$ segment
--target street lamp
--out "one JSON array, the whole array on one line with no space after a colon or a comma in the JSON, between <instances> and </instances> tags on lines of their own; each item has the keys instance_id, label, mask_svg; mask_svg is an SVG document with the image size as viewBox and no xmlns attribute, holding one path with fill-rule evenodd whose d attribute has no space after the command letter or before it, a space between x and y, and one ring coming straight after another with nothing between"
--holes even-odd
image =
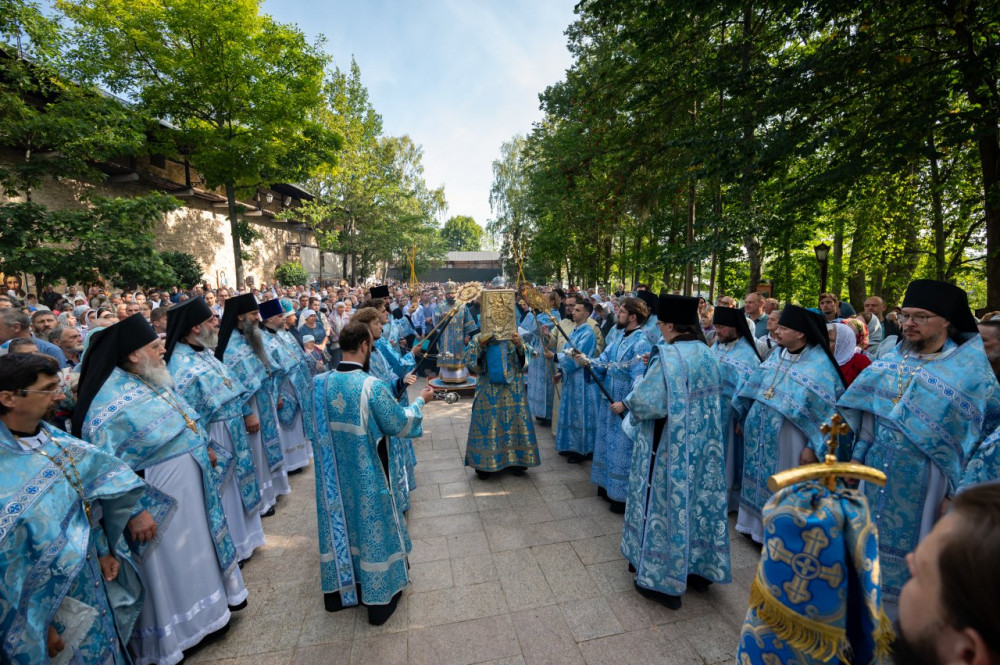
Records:
<instances>
[{"instance_id":1,"label":"street lamp","mask_svg":"<svg viewBox=\"0 0 1000 665\"><path fill-rule=\"evenodd\" d=\"M827 289L827 269L829 252L831 248L826 244L822 242L814 247L815 256L820 266L820 293L825 293Z\"/></svg>"}]
</instances>

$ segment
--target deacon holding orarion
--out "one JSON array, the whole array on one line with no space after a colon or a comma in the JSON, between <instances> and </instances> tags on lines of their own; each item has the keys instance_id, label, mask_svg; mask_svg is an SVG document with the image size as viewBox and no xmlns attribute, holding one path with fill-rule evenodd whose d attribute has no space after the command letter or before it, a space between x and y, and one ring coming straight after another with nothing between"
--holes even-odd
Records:
<instances>
[{"instance_id":1,"label":"deacon holding orarion","mask_svg":"<svg viewBox=\"0 0 1000 665\"><path fill-rule=\"evenodd\" d=\"M168 324L164 358L174 380L174 388L201 416L201 423L208 428L212 447L221 462L217 467L222 488L222 503L239 561L247 560L265 541L259 511L261 498L247 432L248 419L252 416L243 414L251 394L214 354L218 341L218 319L202 297L196 297L174 306L168 312Z\"/></svg>"},{"instance_id":2,"label":"deacon holding orarion","mask_svg":"<svg viewBox=\"0 0 1000 665\"><path fill-rule=\"evenodd\" d=\"M262 500L260 510L262 517L273 515L277 494L288 493L287 474L284 469L284 459L281 447L276 406L273 389L271 360L262 337L258 304L251 292L227 299L219 331L219 341L214 354L252 395L244 411L249 439Z\"/></svg>"},{"instance_id":3,"label":"deacon holding orarion","mask_svg":"<svg viewBox=\"0 0 1000 665\"><path fill-rule=\"evenodd\" d=\"M863 486L879 535L879 558L883 573L882 586L889 615L894 616L900 591L910 574L905 558L931 529L946 507L946 499L961 486L963 473L982 440L997 426L1000 415L1000 388L993 374L964 290L954 285L930 280L917 280L908 285L901 308L902 339L896 346L861 372L838 403L842 413L858 436L852 458L884 472L889 477L885 487Z\"/></svg>"},{"instance_id":4,"label":"deacon holding orarion","mask_svg":"<svg viewBox=\"0 0 1000 665\"><path fill-rule=\"evenodd\" d=\"M698 317L698 298L661 294L657 307L659 332L665 342L653 348L647 369L624 401L629 410L626 428L635 439L621 551L636 573L634 585L641 594L675 610L681 607L681 597L689 586L700 592L713 582L729 582L731 578L724 466L728 404L724 403L724 385L719 367L704 339Z\"/></svg>"},{"instance_id":5,"label":"deacon holding orarion","mask_svg":"<svg viewBox=\"0 0 1000 665\"><path fill-rule=\"evenodd\" d=\"M235 547L229 534L208 446L210 436L199 422L200 416L172 387L172 378L163 360L164 344L140 313L92 334L82 363L77 406L72 430L102 450L114 454L143 476L149 487L140 504L149 510L158 527L157 538L134 548L147 595L130 642L138 664L179 662L184 652L211 634L227 628L231 610L245 606L247 591L237 564Z\"/></svg>"},{"instance_id":6,"label":"deacon holding orarion","mask_svg":"<svg viewBox=\"0 0 1000 665\"><path fill-rule=\"evenodd\" d=\"M422 408L426 400L432 399L433 391L426 386L412 405L404 407L399 404L385 382L366 373L374 343L367 325L353 320L341 330L340 343L344 357L336 370L315 376L315 402L318 436L314 448L321 581L326 609L332 612L360 603L367 605L369 622L374 625L384 624L395 611L402 592L409 583L407 554L412 549L403 514L397 507L390 485L389 453L390 437L419 437L422 433Z\"/></svg>"},{"instance_id":7,"label":"deacon holding orarion","mask_svg":"<svg viewBox=\"0 0 1000 665\"><path fill-rule=\"evenodd\" d=\"M760 363L756 342L743 310L719 306L714 309L713 324L716 330L716 343L712 348L719 363L724 385L725 401L729 413L727 417L726 478L729 512L738 512L743 469L744 443L741 421L732 405L732 400L739 388L759 367Z\"/></svg>"},{"instance_id":8,"label":"deacon holding orarion","mask_svg":"<svg viewBox=\"0 0 1000 665\"><path fill-rule=\"evenodd\" d=\"M155 536L155 526L131 516L146 487L140 478L120 460L46 423L63 397L58 364L52 357L35 354L8 354L0 359L0 546L0 662L27 665L76 656L77 662L125 665L130 662L125 648L142 604L143 589L126 546L115 547L125 532L144 540Z\"/></svg>"}]
</instances>

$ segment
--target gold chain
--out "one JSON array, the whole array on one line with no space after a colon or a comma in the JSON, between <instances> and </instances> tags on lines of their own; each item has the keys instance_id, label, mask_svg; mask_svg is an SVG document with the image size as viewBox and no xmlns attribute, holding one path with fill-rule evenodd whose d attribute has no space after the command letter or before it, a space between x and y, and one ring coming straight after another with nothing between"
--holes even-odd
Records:
<instances>
[{"instance_id":1,"label":"gold chain","mask_svg":"<svg viewBox=\"0 0 1000 665\"><path fill-rule=\"evenodd\" d=\"M790 361L784 372L779 375L778 374L786 358L782 356L778 367L775 371L775 376L771 384L768 389L764 391L763 395L766 399L770 399L774 397L775 392L774 387L786 376L794 361Z\"/></svg>"},{"instance_id":2,"label":"gold chain","mask_svg":"<svg viewBox=\"0 0 1000 665\"><path fill-rule=\"evenodd\" d=\"M915 377L917 372L931 359L929 358L914 368L905 385L904 386L902 380L907 361L909 356L909 352L906 352L900 365L897 380L897 395L890 400L896 405L900 401L904 393L912 382Z\"/></svg>"},{"instance_id":3,"label":"gold chain","mask_svg":"<svg viewBox=\"0 0 1000 665\"><path fill-rule=\"evenodd\" d=\"M71 486L76 492L81 499L88 522L91 523L91 506L85 495L82 480L74 459L64 447L43 429L39 434L45 434L48 441L53 443L67 459L75 477L71 477L66 468L58 459L50 455L39 447L36 448L28 446L33 452L37 452L57 466ZM24 446L27 446L21 437L14 435L15 439Z\"/></svg>"},{"instance_id":4,"label":"gold chain","mask_svg":"<svg viewBox=\"0 0 1000 665\"><path fill-rule=\"evenodd\" d=\"M171 400L168 396L166 390L162 390L155 386L149 383L146 379L135 373L136 378L156 394L162 398L184 418L186 426L193 432L197 433L198 431L196 422L189 417L183 409L179 402Z\"/></svg>"}]
</instances>

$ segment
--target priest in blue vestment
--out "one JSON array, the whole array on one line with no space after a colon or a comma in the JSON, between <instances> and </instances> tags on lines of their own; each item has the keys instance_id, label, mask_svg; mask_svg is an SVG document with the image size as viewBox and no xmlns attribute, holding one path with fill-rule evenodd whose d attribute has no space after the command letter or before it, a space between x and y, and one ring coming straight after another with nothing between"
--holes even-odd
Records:
<instances>
[{"instance_id":1,"label":"priest in blue vestment","mask_svg":"<svg viewBox=\"0 0 1000 665\"><path fill-rule=\"evenodd\" d=\"M211 438L210 447L223 463L217 467L222 494L222 504L238 559L242 561L250 558L256 548L264 547L265 539L260 516L261 497L247 431L249 416L243 414L251 394L214 354L218 341L218 318L201 296L175 305L169 310L164 358L174 380L174 387L187 403L197 410Z\"/></svg>"},{"instance_id":2,"label":"priest in blue vestment","mask_svg":"<svg viewBox=\"0 0 1000 665\"><path fill-rule=\"evenodd\" d=\"M588 301L575 303L570 313L576 326L569 336L568 346L573 352L565 351L556 354L546 349L545 354L556 361L561 375L560 382L562 393L559 405L559 423L555 438L555 451L567 458L567 462L576 464L593 456L597 427L596 407L599 399L597 387L588 373L572 358L578 353L592 359L597 353L597 340L592 328L587 322L593 307Z\"/></svg>"},{"instance_id":3,"label":"priest in blue vestment","mask_svg":"<svg viewBox=\"0 0 1000 665\"><path fill-rule=\"evenodd\" d=\"M437 342L437 364L442 382L463 384L468 376L468 370L464 361L464 354L469 338L478 328L477 320L466 303L456 301L458 286L455 282L449 281L445 283L445 299L434 308L434 325L440 324L454 309L455 314L444 327Z\"/></svg>"},{"instance_id":4,"label":"priest in blue vestment","mask_svg":"<svg viewBox=\"0 0 1000 665\"><path fill-rule=\"evenodd\" d=\"M102 552L98 543L120 543L125 530L136 527L130 535L146 539L155 535L155 524L141 524L131 514L145 490L142 480L120 460L44 422L62 398L58 364L50 357L33 354L11 354L0 357L0 568L0 662L21 665L44 663L56 655L74 662L128 665L126 646L143 600L143 587L126 548Z\"/></svg>"},{"instance_id":5,"label":"priest in blue vestment","mask_svg":"<svg viewBox=\"0 0 1000 665\"><path fill-rule=\"evenodd\" d=\"M739 387L732 403L737 418L744 422L744 461L740 503L736 529L759 543L764 542L763 507L772 494L767 484L768 478L775 473L802 464L813 463L826 453L822 427L835 414L837 399L843 394L844 386L837 363L830 348L825 319L819 314L794 305L787 305L782 311L775 334L780 347Z\"/></svg>"},{"instance_id":6,"label":"priest in blue vestment","mask_svg":"<svg viewBox=\"0 0 1000 665\"><path fill-rule=\"evenodd\" d=\"M467 441L465 464L474 468L479 478L484 479L508 467L514 475L522 475L527 468L540 465L540 457L533 424L527 404L522 376L525 359L525 348L516 331L510 340L498 340L488 333L475 334L465 351L465 362L470 372L478 375Z\"/></svg>"},{"instance_id":7,"label":"priest in blue vestment","mask_svg":"<svg viewBox=\"0 0 1000 665\"><path fill-rule=\"evenodd\" d=\"M653 348L647 369L624 401L628 409L627 428L635 440L621 547L622 553L636 571L635 586L639 593L672 609L680 609L681 597L689 587L702 591L712 582L729 583L731 579L725 476L725 438L729 409L724 400L724 385L719 366L703 336L698 315L698 298L661 294L657 307L659 331L665 343Z\"/></svg>"},{"instance_id":8,"label":"priest in blue vestment","mask_svg":"<svg viewBox=\"0 0 1000 665\"><path fill-rule=\"evenodd\" d=\"M732 407L732 401L742 383L756 371L761 362L754 337L743 310L719 306L714 309L713 324L716 330L716 342L712 348L720 365L724 384L725 400L729 414L727 418L726 479L728 498L728 511L738 512L743 469L744 441L742 431L742 423L738 418L736 409Z\"/></svg>"},{"instance_id":9,"label":"priest in blue vestment","mask_svg":"<svg viewBox=\"0 0 1000 665\"><path fill-rule=\"evenodd\" d=\"M651 291L644 289L636 290L636 297L645 303L650 313L646 321L641 325L642 333L646 339L651 348L664 342L658 324L658 319L657 310L659 299Z\"/></svg>"},{"instance_id":10,"label":"priest in blue vestment","mask_svg":"<svg viewBox=\"0 0 1000 665\"><path fill-rule=\"evenodd\" d=\"M894 616L899 593L909 574L905 559L938 520L947 498L961 486L966 467L982 440L1000 424L1000 389L986 357L965 291L955 285L929 280L917 280L908 285L901 308L902 338L898 344L860 373L839 402L839 408L857 437L853 459L883 471L889 477L885 488L863 486L879 533L879 548L885 598L890 616Z\"/></svg>"},{"instance_id":11,"label":"priest in blue vestment","mask_svg":"<svg viewBox=\"0 0 1000 665\"><path fill-rule=\"evenodd\" d=\"M598 429L595 444L591 480L598 488L598 494L609 501L612 513L624 514L632 459L633 441L622 429L622 415L626 408L624 400L646 368L642 358L652 350L641 330L650 313L645 303L638 298L626 297L619 304L617 328L621 331L620 337L606 348L594 362L577 355L575 359L579 363L590 362L598 379L602 381L613 401L609 404L603 397L596 405Z\"/></svg>"},{"instance_id":12,"label":"priest in blue vestment","mask_svg":"<svg viewBox=\"0 0 1000 665\"><path fill-rule=\"evenodd\" d=\"M370 356L368 373L383 381L397 400L405 406L407 388L416 381L416 377L410 370L409 362L404 366L401 361L394 360L392 351L387 344L380 344L384 330L384 325L388 320L388 315L383 306L380 310L375 307L364 307L357 312L352 319L368 326L373 339L373 347ZM415 486L413 467L415 463L415 456L410 438L392 436L389 442L390 485L395 493L397 507L403 512L408 512L410 505L409 493Z\"/></svg>"},{"instance_id":13,"label":"priest in blue vestment","mask_svg":"<svg viewBox=\"0 0 1000 665\"><path fill-rule=\"evenodd\" d=\"M279 299L273 299L260 303L259 310L262 322L261 329L275 372L272 379L277 395L279 429L285 470L289 474L298 473L309 464L309 453L315 433L312 409L304 410L300 406L312 404L312 378L302 348L290 333L285 330L285 312Z\"/></svg>"},{"instance_id":14,"label":"priest in blue vestment","mask_svg":"<svg viewBox=\"0 0 1000 665\"><path fill-rule=\"evenodd\" d=\"M208 433L199 422L201 416L172 389L173 380L163 360L164 343L139 313L93 334L81 367L78 402L72 429L95 446L120 458L134 470L143 472L148 488L139 504L151 513L159 528L155 540L133 548L147 594L130 642L138 664L177 662L186 650L229 625L231 611L245 607L247 594L221 502L220 489L210 456Z\"/></svg>"},{"instance_id":15,"label":"priest in blue vestment","mask_svg":"<svg viewBox=\"0 0 1000 665\"><path fill-rule=\"evenodd\" d=\"M259 327L259 305L251 292L227 299L219 329L219 341L214 354L252 395L244 407L244 414L247 418L247 429L261 496L260 512L264 518L273 515L278 496L289 492L279 431L276 395L272 376L275 372Z\"/></svg>"},{"instance_id":16,"label":"priest in blue vestment","mask_svg":"<svg viewBox=\"0 0 1000 665\"><path fill-rule=\"evenodd\" d=\"M385 623L394 612L403 589L409 584L407 556L411 547L404 516L395 503L395 495L390 486L389 436L417 437L422 434L422 406L433 397L433 391L426 386L411 406L403 407L398 403L386 383L366 372L372 351L373 342L367 324L352 320L341 330L340 341L343 358L337 370L315 376L315 402L318 436L314 446L321 580L326 610L333 612L361 603L368 607L369 622L376 626Z\"/></svg>"}]
</instances>

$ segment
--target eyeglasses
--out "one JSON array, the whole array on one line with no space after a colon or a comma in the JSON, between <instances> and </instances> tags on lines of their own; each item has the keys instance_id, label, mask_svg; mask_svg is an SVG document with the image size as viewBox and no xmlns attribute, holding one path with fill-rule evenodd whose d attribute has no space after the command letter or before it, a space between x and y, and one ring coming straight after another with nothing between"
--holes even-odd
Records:
<instances>
[{"instance_id":1,"label":"eyeglasses","mask_svg":"<svg viewBox=\"0 0 1000 665\"><path fill-rule=\"evenodd\" d=\"M925 325L930 319L937 318L943 318L938 315L909 315L901 313L898 318L901 324L906 324L909 320L918 325Z\"/></svg>"},{"instance_id":2,"label":"eyeglasses","mask_svg":"<svg viewBox=\"0 0 1000 665\"><path fill-rule=\"evenodd\" d=\"M57 388L52 390L24 389L20 389L13 392L18 396L23 397L27 397L28 393L38 393L50 395L65 393L62 388Z\"/></svg>"}]
</instances>

